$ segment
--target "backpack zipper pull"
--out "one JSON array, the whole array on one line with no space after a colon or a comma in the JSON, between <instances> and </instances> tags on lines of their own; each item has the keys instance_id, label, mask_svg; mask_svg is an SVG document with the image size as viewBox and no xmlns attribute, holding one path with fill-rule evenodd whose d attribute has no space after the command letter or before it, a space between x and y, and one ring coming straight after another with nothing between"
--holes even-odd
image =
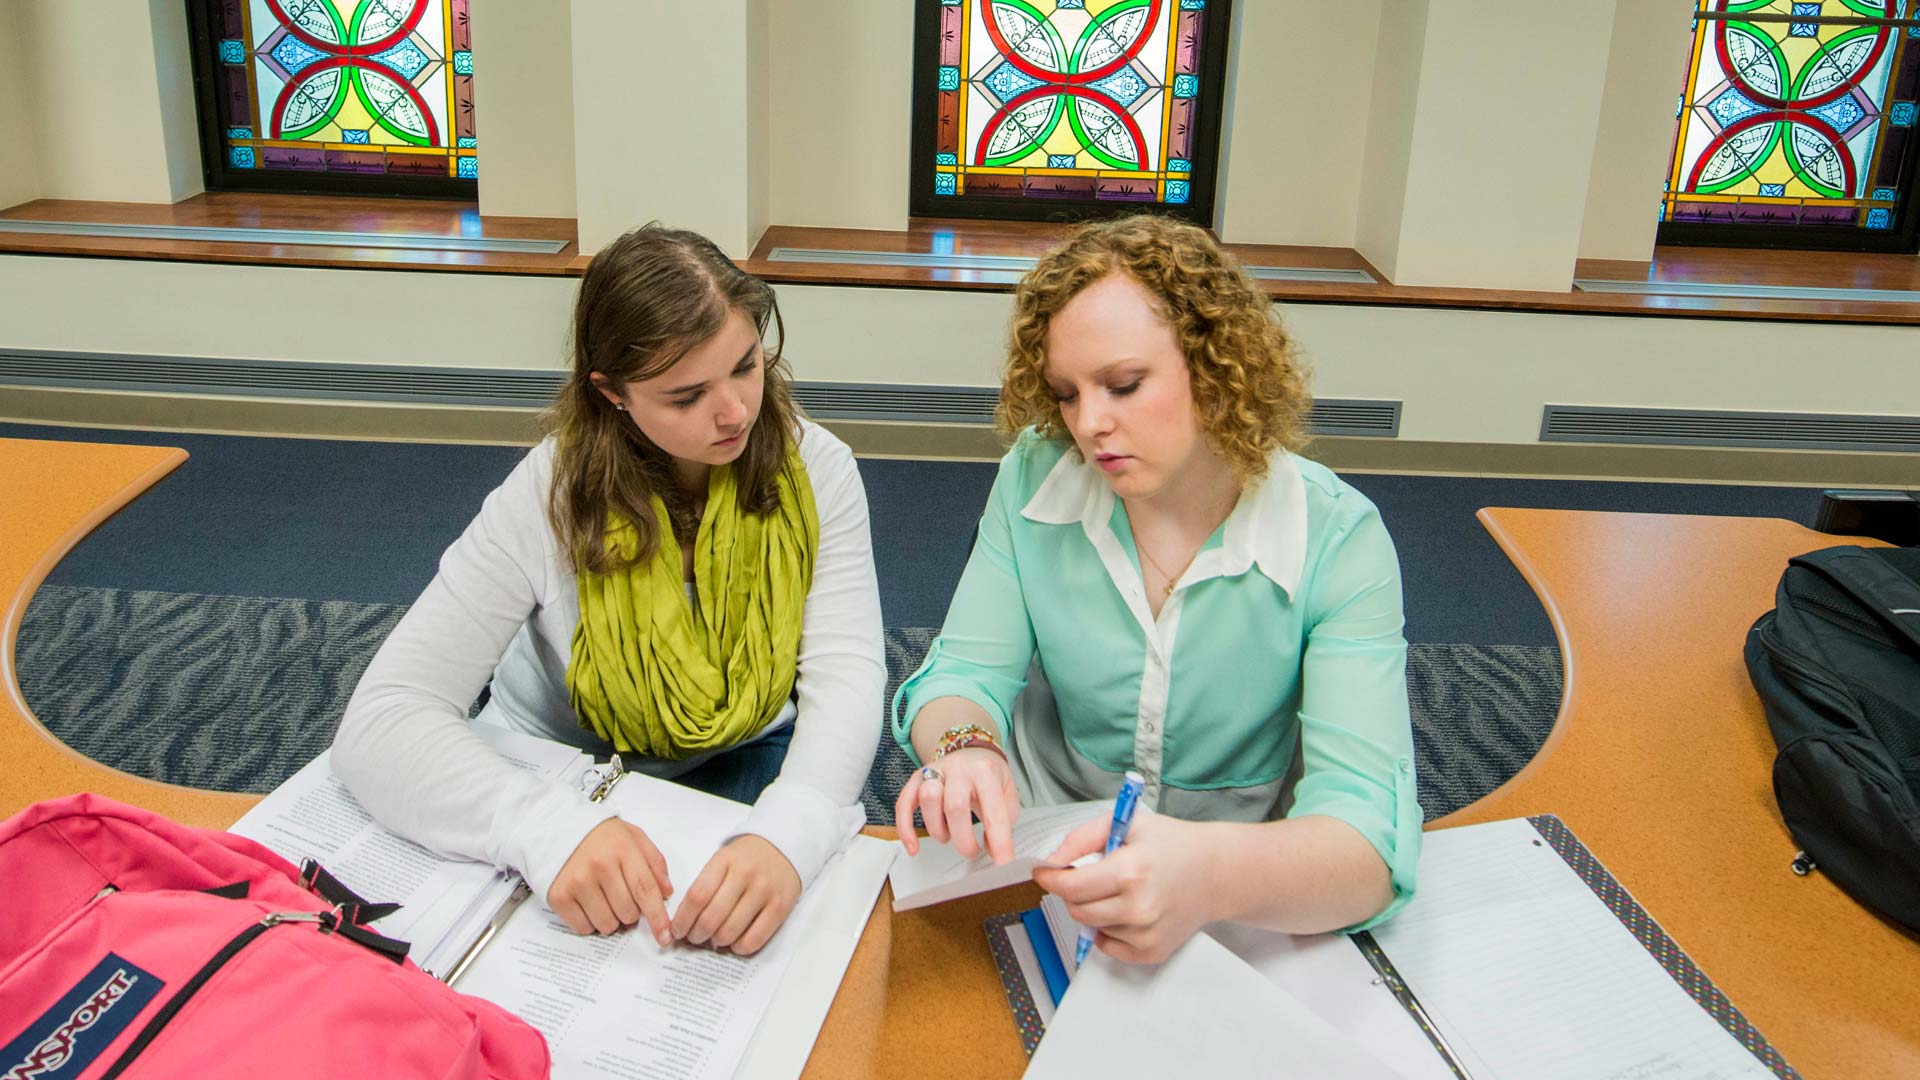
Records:
<instances>
[{"instance_id":1,"label":"backpack zipper pull","mask_svg":"<svg viewBox=\"0 0 1920 1080\"><path fill-rule=\"evenodd\" d=\"M337 918L332 912L274 912L266 915L260 921L260 926L269 927L287 923L315 923L320 925L323 932L331 932L337 924Z\"/></svg>"},{"instance_id":2,"label":"backpack zipper pull","mask_svg":"<svg viewBox=\"0 0 1920 1080\"><path fill-rule=\"evenodd\" d=\"M1803 877L1808 876L1818 866L1815 861L1806 851L1798 851L1791 864L1791 869L1795 875Z\"/></svg>"}]
</instances>

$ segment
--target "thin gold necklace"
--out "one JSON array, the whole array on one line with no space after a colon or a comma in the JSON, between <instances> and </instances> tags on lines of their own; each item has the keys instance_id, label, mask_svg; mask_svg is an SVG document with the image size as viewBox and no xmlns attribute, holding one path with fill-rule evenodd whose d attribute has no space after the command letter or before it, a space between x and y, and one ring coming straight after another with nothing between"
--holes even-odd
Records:
<instances>
[{"instance_id":1,"label":"thin gold necklace","mask_svg":"<svg viewBox=\"0 0 1920 1080\"><path fill-rule=\"evenodd\" d=\"M1166 579L1162 587L1162 598L1163 602L1170 596L1179 577L1183 575L1196 559L1200 549L1196 548L1194 555L1189 558L1178 575L1168 575L1164 569L1142 543L1141 545L1136 537L1136 549L1145 557L1150 565Z\"/></svg>"}]
</instances>

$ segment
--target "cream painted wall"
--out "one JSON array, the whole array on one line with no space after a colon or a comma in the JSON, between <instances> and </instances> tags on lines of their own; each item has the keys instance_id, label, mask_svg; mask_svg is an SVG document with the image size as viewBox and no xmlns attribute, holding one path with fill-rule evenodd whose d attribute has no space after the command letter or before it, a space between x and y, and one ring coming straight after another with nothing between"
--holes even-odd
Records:
<instances>
[{"instance_id":1,"label":"cream painted wall","mask_svg":"<svg viewBox=\"0 0 1920 1080\"><path fill-rule=\"evenodd\" d=\"M1353 245L1390 280L1397 279L1410 171L1414 122L1417 109L1427 23L1431 16L1429 0L1391 0L1380 20L1372 69L1368 119Z\"/></svg>"},{"instance_id":2,"label":"cream painted wall","mask_svg":"<svg viewBox=\"0 0 1920 1080\"><path fill-rule=\"evenodd\" d=\"M559 368L565 359L564 335L577 278L295 268L0 255L0 347L157 355L526 369ZM302 332L301 321L342 316L351 312L352 335Z\"/></svg>"},{"instance_id":3,"label":"cream painted wall","mask_svg":"<svg viewBox=\"0 0 1920 1080\"><path fill-rule=\"evenodd\" d=\"M930 295L919 290L780 285L775 288L787 333L786 353L798 378L810 380L945 385L997 386L1012 308L1010 294L953 291Z\"/></svg>"},{"instance_id":4,"label":"cream painted wall","mask_svg":"<svg viewBox=\"0 0 1920 1080\"><path fill-rule=\"evenodd\" d=\"M152 47L161 142L164 156L171 200L176 202L204 192L204 174L186 7L174 0L149 0L148 11L152 33Z\"/></svg>"},{"instance_id":5,"label":"cream painted wall","mask_svg":"<svg viewBox=\"0 0 1920 1080\"><path fill-rule=\"evenodd\" d=\"M1617 0L1605 83L1603 88L1578 253L1581 258L1645 261L1651 258L1658 225L1657 210L1672 152L1675 106L1686 82L1692 6L1664 0Z\"/></svg>"},{"instance_id":6,"label":"cream painted wall","mask_svg":"<svg viewBox=\"0 0 1920 1080\"><path fill-rule=\"evenodd\" d=\"M1242 1L1231 16L1233 44L1224 104L1220 183L1216 195L1216 230L1228 242L1354 247L1383 0L1360 0L1331 4L1292 0ZM1393 0L1397 18L1402 4Z\"/></svg>"},{"instance_id":7,"label":"cream painted wall","mask_svg":"<svg viewBox=\"0 0 1920 1080\"><path fill-rule=\"evenodd\" d=\"M1883 359L1910 347L1911 328L1672 318L1636 318L1392 307L1293 304L1282 312L1315 371L1314 388L1322 396L1403 400L1403 439L1532 444L1544 403L1863 413L1911 412L1920 395L1920 367L1887 366ZM574 280L486 275L347 271L0 256L0 348L515 369L560 368ZM1007 294L780 285L779 294L796 375L807 380L995 386L1012 300ZM357 312L355 336L288 333L286 312L295 300L300 310ZM455 312L461 318L420 318L419 312Z\"/></svg>"},{"instance_id":8,"label":"cream painted wall","mask_svg":"<svg viewBox=\"0 0 1920 1080\"><path fill-rule=\"evenodd\" d=\"M1911 350L1912 329L1903 327L1668 318L1609 317L1444 309L1287 305L1283 312L1316 368L1315 391L1326 396L1404 399L1401 439L1525 444L1537 441L1543 404L1559 404L1910 415L1920 411L1920 368L1886 364L1886 357Z\"/></svg>"},{"instance_id":9,"label":"cream painted wall","mask_svg":"<svg viewBox=\"0 0 1920 1080\"><path fill-rule=\"evenodd\" d=\"M39 197L40 187L37 145L31 109L27 107L29 88L38 83L38 55L26 48L24 39L26 12L24 5L0 2L0 100L13 104L0 110L0 186L0 209Z\"/></svg>"},{"instance_id":10,"label":"cream painted wall","mask_svg":"<svg viewBox=\"0 0 1920 1080\"><path fill-rule=\"evenodd\" d=\"M470 0L471 25L477 64L474 82L476 133L479 144L478 204L483 215L573 218L576 214L574 160L575 138L570 5L562 0Z\"/></svg>"},{"instance_id":11,"label":"cream painted wall","mask_svg":"<svg viewBox=\"0 0 1920 1080\"><path fill-rule=\"evenodd\" d=\"M770 65L769 10L770 0L747 0L744 38L747 112L745 117L747 230L745 240L750 254L771 221Z\"/></svg>"},{"instance_id":12,"label":"cream painted wall","mask_svg":"<svg viewBox=\"0 0 1920 1080\"><path fill-rule=\"evenodd\" d=\"M154 14L160 0L7 0L21 21L23 45L37 70L64 70L77 51L112 60L89 66L86 78L35 77L17 107L35 117L34 147L39 161L41 196L51 198L169 203L178 193L198 190L197 156L187 176L176 181L171 167L180 154L169 138L167 114L179 103L177 70L170 64L165 82L167 107L162 107L162 77L156 66L156 49L168 47L175 29L169 18L156 30ZM179 13L179 41L184 42L184 11Z\"/></svg>"},{"instance_id":13,"label":"cream painted wall","mask_svg":"<svg viewBox=\"0 0 1920 1080\"><path fill-rule=\"evenodd\" d=\"M673 0L572 0L572 44L576 211L582 252L592 252L633 226L654 219L705 233L733 258L747 257L758 238L752 226L767 219L764 184L751 178L752 171L766 168L766 150L754 144L756 130L764 130L766 94L755 95L751 65L765 65L767 57L750 52L749 15L765 0L710 0L696 5Z\"/></svg>"},{"instance_id":14,"label":"cream painted wall","mask_svg":"<svg viewBox=\"0 0 1920 1080\"><path fill-rule=\"evenodd\" d=\"M833 3L769 3L770 175L771 219L780 225L903 230L907 220L909 178L911 55L914 5L893 0L837 0Z\"/></svg>"},{"instance_id":15,"label":"cream painted wall","mask_svg":"<svg viewBox=\"0 0 1920 1080\"><path fill-rule=\"evenodd\" d=\"M1387 260L1395 284L1565 291L1572 280L1614 12L1613 0L1576 4L1540 4L1530 0L1430 0L1420 47L1419 83L1397 239ZM1372 118L1397 105L1376 97ZM1401 5L1390 5L1383 23L1391 26ZM1389 205L1395 196L1392 184L1381 179Z\"/></svg>"}]
</instances>

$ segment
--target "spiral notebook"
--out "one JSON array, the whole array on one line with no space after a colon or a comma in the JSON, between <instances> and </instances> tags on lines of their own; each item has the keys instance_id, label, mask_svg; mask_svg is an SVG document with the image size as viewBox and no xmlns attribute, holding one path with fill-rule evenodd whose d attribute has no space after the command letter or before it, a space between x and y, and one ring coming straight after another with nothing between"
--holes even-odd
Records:
<instances>
[{"instance_id":1,"label":"spiral notebook","mask_svg":"<svg viewBox=\"0 0 1920 1080\"><path fill-rule=\"evenodd\" d=\"M1223 924L1208 931L1245 961L1412 1080L1502 1080L1549 1075L1568 1078L1617 1076L1797 1078L1798 1074L1557 817L1544 815L1426 833L1415 903L1371 934L1298 938ZM1071 930L1038 909L987 919L987 935L1023 1044L1032 1054L1071 973Z\"/></svg>"}]
</instances>

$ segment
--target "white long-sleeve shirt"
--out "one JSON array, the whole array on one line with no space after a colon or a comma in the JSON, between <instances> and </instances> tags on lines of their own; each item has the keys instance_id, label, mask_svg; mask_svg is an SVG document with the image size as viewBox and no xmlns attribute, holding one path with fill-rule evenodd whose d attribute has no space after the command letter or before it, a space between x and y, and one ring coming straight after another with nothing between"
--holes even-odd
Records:
<instances>
[{"instance_id":1,"label":"white long-sleeve shirt","mask_svg":"<svg viewBox=\"0 0 1920 1080\"><path fill-rule=\"evenodd\" d=\"M507 727L604 752L598 737L580 726L569 702L565 674L579 612L576 576L547 518L556 446L551 438L538 445L486 499L474 520L442 557L438 572L371 661L346 709L331 752L334 772L382 825L437 851L520 871L541 903L566 860L589 831L613 813L563 782L531 776L504 760L466 726L467 711L483 686L493 680L485 718ZM762 733L793 722L792 741L779 776L761 795L740 832L761 835L783 853L807 885L860 819L858 797L869 772L880 732L885 674L880 610L864 489L849 447L824 429L803 421L799 450L814 489L821 533L813 580L804 605L794 700ZM670 777L701 764L710 755L674 762L644 758L628 767ZM672 822L641 822L647 830L671 830Z\"/></svg>"}]
</instances>

